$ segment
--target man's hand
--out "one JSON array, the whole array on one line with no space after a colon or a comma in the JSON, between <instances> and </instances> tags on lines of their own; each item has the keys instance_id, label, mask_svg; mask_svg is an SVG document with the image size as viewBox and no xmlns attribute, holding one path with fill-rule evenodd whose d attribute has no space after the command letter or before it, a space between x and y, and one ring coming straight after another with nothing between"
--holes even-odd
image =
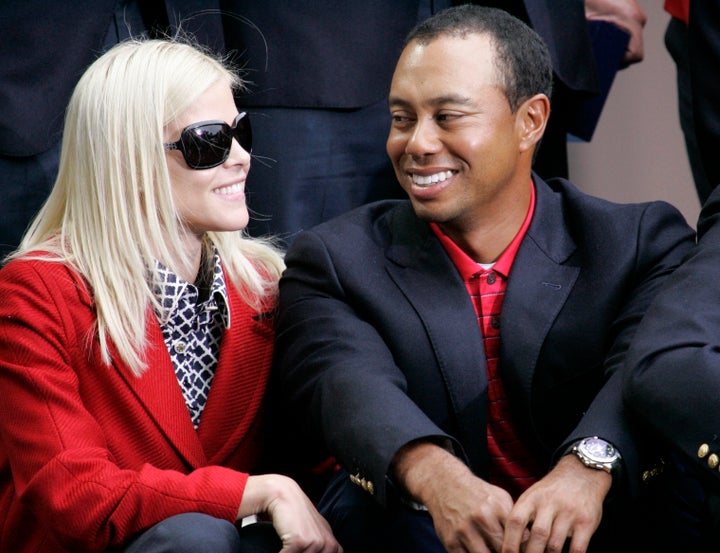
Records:
<instances>
[{"instance_id":1,"label":"man's hand","mask_svg":"<svg viewBox=\"0 0 720 553\"><path fill-rule=\"evenodd\" d=\"M587 20L605 20L615 24L629 33L630 38L626 53L623 60L623 67L642 61L644 57L643 30L647 20L646 15L636 0L585 0L585 11Z\"/></svg>"},{"instance_id":2,"label":"man's hand","mask_svg":"<svg viewBox=\"0 0 720 553\"><path fill-rule=\"evenodd\" d=\"M491 485L474 475L464 463L450 452L437 445L429 443L416 443L405 447L398 454L393 464L395 480L410 494L412 499L425 505L430 513L438 536L449 553L488 553L499 550L503 542L503 530L506 518L512 507L512 498L505 490Z\"/></svg>"},{"instance_id":3,"label":"man's hand","mask_svg":"<svg viewBox=\"0 0 720 553\"><path fill-rule=\"evenodd\" d=\"M561 551L567 538L571 538L570 553L586 553L590 539L599 525L602 517L603 503L612 485L612 476L604 471L587 467L573 455L565 455L551 472L521 495L507 518L502 553L537 553Z\"/></svg>"}]
</instances>

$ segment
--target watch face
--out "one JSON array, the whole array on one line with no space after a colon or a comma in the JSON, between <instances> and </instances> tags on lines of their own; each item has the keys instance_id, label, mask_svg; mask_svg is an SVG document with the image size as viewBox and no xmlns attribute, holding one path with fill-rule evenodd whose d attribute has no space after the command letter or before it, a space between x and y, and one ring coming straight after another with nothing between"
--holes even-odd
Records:
<instances>
[{"instance_id":1,"label":"watch face","mask_svg":"<svg viewBox=\"0 0 720 553\"><path fill-rule=\"evenodd\" d=\"M617 452L613 446L604 440L597 438L589 438L582 441L580 447L587 456L598 462L611 462L617 458Z\"/></svg>"}]
</instances>

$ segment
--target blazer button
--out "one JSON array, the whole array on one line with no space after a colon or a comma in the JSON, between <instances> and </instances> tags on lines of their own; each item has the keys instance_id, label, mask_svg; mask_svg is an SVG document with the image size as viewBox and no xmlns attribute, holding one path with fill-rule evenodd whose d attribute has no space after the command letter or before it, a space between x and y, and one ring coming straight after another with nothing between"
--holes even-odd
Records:
<instances>
[{"instance_id":1,"label":"blazer button","mask_svg":"<svg viewBox=\"0 0 720 553\"><path fill-rule=\"evenodd\" d=\"M704 458L709 452L709 445L705 443L704 443L702 444L701 444L698 450L697 454L699 458Z\"/></svg>"},{"instance_id":2,"label":"blazer button","mask_svg":"<svg viewBox=\"0 0 720 553\"><path fill-rule=\"evenodd\" d=\"M709 468L714 469L720 464L720 459L717 455L713 453L708 457L707 462Z\"/></svg>"},{"instance_id":3,"label":"blazer button","mask_svg":"<svg viewBox=\"0 0 720 553\"><path fill-rule=\"evenodd\" d=\"M180 341L182 342L178 342L174 345L174 349L178 354L182 354L186 352L187 348L187 343Z\"/></svg>"}]
</instances>

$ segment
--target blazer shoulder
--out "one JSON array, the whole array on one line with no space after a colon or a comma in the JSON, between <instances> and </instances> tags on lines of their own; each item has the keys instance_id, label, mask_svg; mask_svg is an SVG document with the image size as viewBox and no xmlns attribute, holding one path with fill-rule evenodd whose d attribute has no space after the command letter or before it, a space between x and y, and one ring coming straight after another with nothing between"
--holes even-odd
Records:
<instances>
[{"instance_id":1,"label":"blazer shoulder","mask_svg":"<svg viewBox=\"0 0 720 553\"><path fill-rule=\"evenodd\" d=\"M670 255L674 259L687 253L695 243L695 231L690 227L682 214L675 206L663 201L620 203L611 201L582 192L572 183L564 179L551 179L547 181L536 180L537 195L536 214L529 234L548 251L575 251L571 248L562 250L560 244L574 243L581 251L592 251L594 256L600 255L618 259L622 255L634 257L641 252L654 252L653 256Z\"/></svg>"},{"instance_id":2,"label":"blazer shoulder","mask_svg":"<svg viewBox=\"0 0 720 553\"><path fill-rule=\"evenodd\" d=\"M543 182L555 193L559 195L562 199L564 210L569 213L579 212L597 217L614 219L618 221L626 221L631 218L628 222L632 222L644 217L657 218L669 217L678 221L688 228L690 228L680 210L675 206L663 200L655 200L640 202L618 202L602 198L582 191L575 184L568 180L560 178L553 178Z\"/></svg>"},{"instance_id":3,"label":"blazer shoulder","mask_svg":"<svg viewBox=\"0 0 720 553\"><path fill-rule=\"evenodd\" d=\"M79 284L85 289L87 285L85 279L66 263L59 260L54 260L52 255L45 252L32 252L24 256L9 260L0 270L0 281L11 281L48 282L56 287L71 286L75 289Z\"/></svg>"}]
</instances>

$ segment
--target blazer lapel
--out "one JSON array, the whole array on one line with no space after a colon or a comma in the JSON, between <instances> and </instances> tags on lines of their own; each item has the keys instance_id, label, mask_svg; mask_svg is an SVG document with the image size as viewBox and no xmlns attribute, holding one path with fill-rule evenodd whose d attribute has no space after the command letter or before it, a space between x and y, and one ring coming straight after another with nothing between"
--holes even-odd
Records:
<instances>
[{"instance_id":1,"label":"blazer lapel","mask_svg":"<svg viewBox=\"0 0 720 553\"><path fill-rule=\"evenodd\" d=\"M463 443L469 460L474 469L484 474L487 463L486 447L481 447L485 435L487 380L483 344L475 313L462 280L447 254L428 226L407 212L396 212L398 219L392 222L393 242L387 252L389 274L417 311L425 326L458 423L459 433L458 439Z\"/></svg>"},{"instance_id":2,"label":"blazer lapel","mask_svg":"<svg viewBox=\"0 0 720 553\"><path fill-rule=\"evenodd\" d=\"M537 199L534 217L528 232L519 249L512 268L503 305L500 363L504 385L516 397L523 398L514 404L529 405L532 378L540 352L549 331L566 301L579 275L580 267L570 258L577 248L567 229L560 200L541 179L535 176Z\"/></svg>"},{"instance_id":3,"label":"blazer lapel","mask_svg":"<svg viewBox=\"0 0 720 553\"><path fill-rule=\"evenodd\" d=\"M193 469L206 464L206 458L197 434L194 428L168 352L163 341L162 332L154 314L150 311L148 315L149 352L148 357L148 369L140 378L134 377L124 365L118 368L122 377L133 390L149 417L156 424L172 446Z\"/></svg>"},{"instance_id":4,"label":"blazer lapel","mask_svg":"<svg viewBox=\"0 0 720 553\"><path fill-rule=\"evenodd\" d=\"M211 390L200 422L199 436L210 462L218 465L236 449L250 432L257 418L266 389L269 376L274 333L272 316L267 314L261 317L241 300L233 286L228 283L228 292L231 303L231 319L232 331L227 330L223 335L219 361Z\"/></svg>"}]
</instances>

